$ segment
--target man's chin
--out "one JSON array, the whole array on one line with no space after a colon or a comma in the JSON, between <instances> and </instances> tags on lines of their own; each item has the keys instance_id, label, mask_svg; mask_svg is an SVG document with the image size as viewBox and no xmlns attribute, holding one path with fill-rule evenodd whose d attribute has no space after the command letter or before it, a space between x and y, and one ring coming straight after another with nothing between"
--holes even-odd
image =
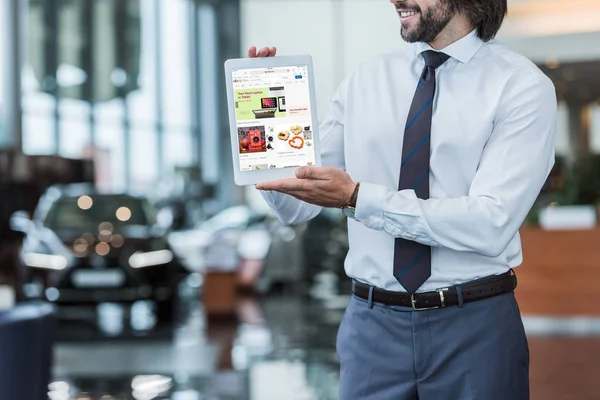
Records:
<instances>
[{"instance_id":1,"label":"man's chin","mask_svg":"<svg viewBox=\"0 0 600 400\"><path fill-rule=\"evenodd\" d=\"M419 41L413 33L413 32L402 27L401 30L401 36L403 40L409 43L414 43Z\"/></svg>"}]
</instances>

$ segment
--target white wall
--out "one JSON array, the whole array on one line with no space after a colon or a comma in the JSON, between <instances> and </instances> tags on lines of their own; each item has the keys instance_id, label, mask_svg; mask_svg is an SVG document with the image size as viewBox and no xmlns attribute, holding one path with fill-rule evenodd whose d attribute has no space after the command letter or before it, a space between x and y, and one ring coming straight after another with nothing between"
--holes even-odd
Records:
<instances>
[{"instance_id":1,"label":"white wall","mask_svg":"<svg viewBox=\"0 0 600 400\"><path fill-rule=\"evenodd\" d=\"M319 114L326 110L331 96L342 78L358 66L360 62L379 54L399 49L406 45L400 37L400 23L393 7L388 0L242 0L242 48L246 49L252 45L264 46L278 46L280 54L298 54L309 53L313 56L316 70L317 97ZM600 58L600 0L573 0L578 6L570 11L570 18L565 18L564 2L553 0L509 0L509 15L499 36L501 40L518 52L537 62L544 62L551 58L562 62ZM586 14L585 25L579 17Z\"/></svg>"},{"instance_id":2,"label":"white wall","mask_svg":"<svg viewBox=\"0 0 600 400\"><path fill-rule=\"evenodd\" d=\"M259 47L276 46L280 55L311 54L314 60L318 110L320 117L327 109L332 95L343 78L363 61L380 54L398 49L405 45L400 36L400 23L393 6L386 0L241 0L242 48L246 49L254 44Z\"/></svg>"},{"instance_id":3,"label":"white wall","mask_svg":"<svg viewBox=\"0 0 600 400\"><path fill-rule=\"evenodd\" d=\"M400 37L400 23L394 8L388 0L242 0L242 46L245 50L253 44L260 47L277 46L280 54L296 54L309 53L313 56L315 65L318 110L320 117L327 110L330 99L340 81L363 61L379 54L399 49L406 45ZM573 20L565 24L564 11L565 2L554 0L509 0L509 15L498 38L518 52L539 63L552 59L562 62L595 59L600 59L600 32L593 30L600 25L600 0L572 0L579 6L568 11ZM568 154L568 110L562 105L558 115L557 154ZM600 146L600 123L595 119L592 136L594 141L594 148ZM576 15L587 14L584 25Z\"/></svg>"}]
</instances>

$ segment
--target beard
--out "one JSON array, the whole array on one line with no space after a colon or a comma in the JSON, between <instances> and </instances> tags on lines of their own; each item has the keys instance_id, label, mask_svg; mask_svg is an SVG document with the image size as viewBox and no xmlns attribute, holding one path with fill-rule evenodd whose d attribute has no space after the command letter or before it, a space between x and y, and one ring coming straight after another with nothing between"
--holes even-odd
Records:
<instances>
[{"instance_id":1,"label":"beard","mask_svg":"<svg viewBox=\"0 0 600 400\"><path fill-rule=\"evenodd\" d=\"M428 8L425 13L418 8L414 10L420 12L420 20L416 26L409 30L403 24L401 30L401 35L404 40L409 43L422 42L428 43L434 41L441 32L448 24L456 14L456 11L451 8L444 0L439 2L437 6Z\"/></svg>"}]
</instances>

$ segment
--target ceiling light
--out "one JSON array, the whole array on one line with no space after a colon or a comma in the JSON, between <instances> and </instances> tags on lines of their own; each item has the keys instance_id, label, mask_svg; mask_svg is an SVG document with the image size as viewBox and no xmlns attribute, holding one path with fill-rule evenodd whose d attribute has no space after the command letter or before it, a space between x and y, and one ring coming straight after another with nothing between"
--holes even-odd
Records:
<instances>
[{"instance_id":1,"label":"ceiling light","mask_svg":"<svg viewBox=\"0 0 600 400\"><path fill-rule=\"evenodd\" d=\"M23 255L23 260L26 265L30 267L57 270L63 270L68 266L68 262L67 258L61 255L54 255L34 253L27 253Z\"/></svg>"},{"instance_id":2,"label":"ceiling light","mask_svg":"<svg viewBox=\"0 0 600 400\"><path fill-rule=\"evenodd\" d=\"M87 210L91 208L93 205L93 199L89 196L80 196L77 201L77 205L83 210Z\"/></svg>"},{"instance_id":3,"label":"ceiling light","mask_svg":"<svg viewBox=\"0 0 600 400\"><path fill-rule=\"evenodd\" d=\"M127 207L121 207L116 210L116 216L118 220L124 222L128 221L131 217L132 215L131 210Z\"/></svg>"},{"instance_id":4,"label":"ceiling light","mask_svg":"<svg viewBox=\"0 0 600 400\"><path fill-rule=\"evenodd\" d=\"M142 268L157 265L167 264L173 260L173 253L169 250L163 250L148 252L137 252L132 255L129 259L129 263L132 268Z\"/></svg>"}]
</instances>

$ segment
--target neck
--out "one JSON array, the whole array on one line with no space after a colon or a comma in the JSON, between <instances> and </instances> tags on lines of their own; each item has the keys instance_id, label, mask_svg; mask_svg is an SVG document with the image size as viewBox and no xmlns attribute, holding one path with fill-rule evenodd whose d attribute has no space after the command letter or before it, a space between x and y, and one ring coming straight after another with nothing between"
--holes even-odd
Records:
<instances>
[{"instance_id":1,"label":"neck","mask_svg":"<svg viewBox=\"0 0 600 400\"><path fill-rule=\"evenodd\" d=\"M470 33L474 28L465 14L457 14L448 24L440 34L433 41L428 43L433 49L440 50L461 39Z\"/></svg>"}]
</instances>

